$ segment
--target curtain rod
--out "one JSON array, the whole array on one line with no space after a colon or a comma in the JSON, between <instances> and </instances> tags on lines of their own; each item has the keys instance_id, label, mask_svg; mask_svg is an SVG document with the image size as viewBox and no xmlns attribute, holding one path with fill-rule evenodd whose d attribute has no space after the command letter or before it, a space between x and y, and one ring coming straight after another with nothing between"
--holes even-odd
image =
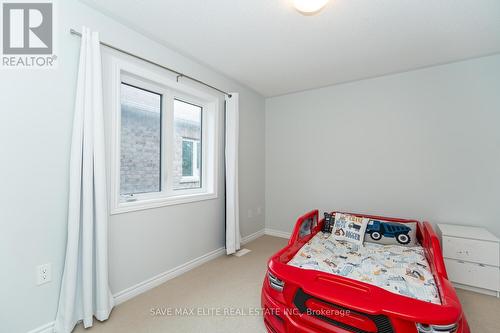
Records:
<instances>
[{"instance_id":1,"label":"curtain rod","mask_svg":"<svg viewBox=\"0 0 500 333\"><path fill-rule=\"evenodd\" d=\"M171 72L177 75L177 81L183 77L210 88L228 96L230 98L232 97L231 94L213 86L190 76L172 69L142 57L129 52L120 48L114 46L110 44L100 41L100 44L107 47L135 58L156 66ZM81 33L73 29L70 29L70 33L77 36L81 37L82 35Z\"/></svg>"}]
</instances>

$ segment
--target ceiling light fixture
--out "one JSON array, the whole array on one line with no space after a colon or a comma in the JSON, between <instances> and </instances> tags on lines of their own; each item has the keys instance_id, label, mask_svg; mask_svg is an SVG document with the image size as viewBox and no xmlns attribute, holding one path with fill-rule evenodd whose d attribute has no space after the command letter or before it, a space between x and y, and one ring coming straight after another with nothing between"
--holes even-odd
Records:
<instances>
[{"instance_id":1,"label":"ceiling light fixture","mask_svg":"<svg viewBox=\"0 0 500 333\"><path fill-rule=\"evenodd\" d=\"M300 12L304 14L309 15L319 12L328 2L330 0L293 0L293 4L296 9Z\"/></svg>"}]
</instances>

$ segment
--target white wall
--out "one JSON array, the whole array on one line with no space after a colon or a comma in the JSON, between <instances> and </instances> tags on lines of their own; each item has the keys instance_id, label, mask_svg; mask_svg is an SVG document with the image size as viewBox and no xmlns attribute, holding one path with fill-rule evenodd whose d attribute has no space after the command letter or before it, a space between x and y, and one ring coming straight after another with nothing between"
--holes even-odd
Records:
<instances>
[{"instance_id":1,"label":"white wall","mask_svg":"<svg viewBox=\"0 0 500 333\"><path fill-rule=\"evenodd\" d=\"M8 70L0 72L0 264L0 331L12 333L25 332L54 320L56 311L65 250L69 152L78 56L80 39L69 34L69 29L86 25L100 32L103 40L199 78L228 91L240 91L240 125L241 135L240 152L241 228L243 237L264 228L264 216L255 214L249 219L246 211L264 207L264 100L262 96L217 73L150 40L75 0L58 1L56 16L58 23L55 37L58 44L59 67L54 70ZM112 291L115 293L204 254L222 247L224 243L223 194L216 200L168 207L113 216L110 221L110 279ZM35 283L35 265L52 262L53 282L37 287ZM222 190L223 181L222 177L219 184Z\"/></svg>"},{"instance_id":2,"label":"white wall","mask_svg":"<svg viewBox=\"0 0 500 333\"><path fill-rule=\"evenodd\" d=\"M287 95L266 99L266 228L290 232L298 215L313 208L324 210L340 210L429 220L433 222L465 224L487 227L500 237L500 55L473 60Z\"/></svg>"}]
</instances>

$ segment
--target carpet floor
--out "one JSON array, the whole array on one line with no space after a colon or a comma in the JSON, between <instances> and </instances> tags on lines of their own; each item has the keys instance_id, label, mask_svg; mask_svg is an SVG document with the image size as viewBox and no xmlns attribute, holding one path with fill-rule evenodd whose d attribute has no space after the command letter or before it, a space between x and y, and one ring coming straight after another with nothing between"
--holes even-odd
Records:
<instances>
[{"instance_id":1,"label":"carpet floor","mask_svg":"<svg viewBox=\"0 0 500 333\"><path fill-rule=\"evenodd\" d=\"M96 321L91 329L84 329L80 323L73 332L100 333L116 332L125 333L151 333L188 332L227 333L231 332L248 333L262 333L266 331L259 313L261 285L266 272L266 260L278 250L286 245L287 240L268 236L263 236L244 246L252 252L241 257L220 257L196 268L116 307L107 321L103 323ZM473 333L500 333L500 299L462 290L457 290Z\"/></svg>"}]
</instances>

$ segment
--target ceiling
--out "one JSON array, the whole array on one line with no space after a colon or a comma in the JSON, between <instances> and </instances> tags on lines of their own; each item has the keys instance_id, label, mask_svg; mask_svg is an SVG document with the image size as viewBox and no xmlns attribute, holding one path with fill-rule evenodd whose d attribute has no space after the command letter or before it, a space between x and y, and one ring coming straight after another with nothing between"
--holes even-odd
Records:
<instances>
[{"instance_id":1,"label":"ceiling","mask_svg":"<svg viewBox=\"0 0 500 333\"><path fill-rule=\"evenodd\" d=\"M173 49L202 63L250 87L265 96L273 96L424 67L500 52L500 0L332 0L319 14L312 16L303 16L290 6L290 0L149 0L84 0L82 1Z\"/></svg>"}]
</instances>

